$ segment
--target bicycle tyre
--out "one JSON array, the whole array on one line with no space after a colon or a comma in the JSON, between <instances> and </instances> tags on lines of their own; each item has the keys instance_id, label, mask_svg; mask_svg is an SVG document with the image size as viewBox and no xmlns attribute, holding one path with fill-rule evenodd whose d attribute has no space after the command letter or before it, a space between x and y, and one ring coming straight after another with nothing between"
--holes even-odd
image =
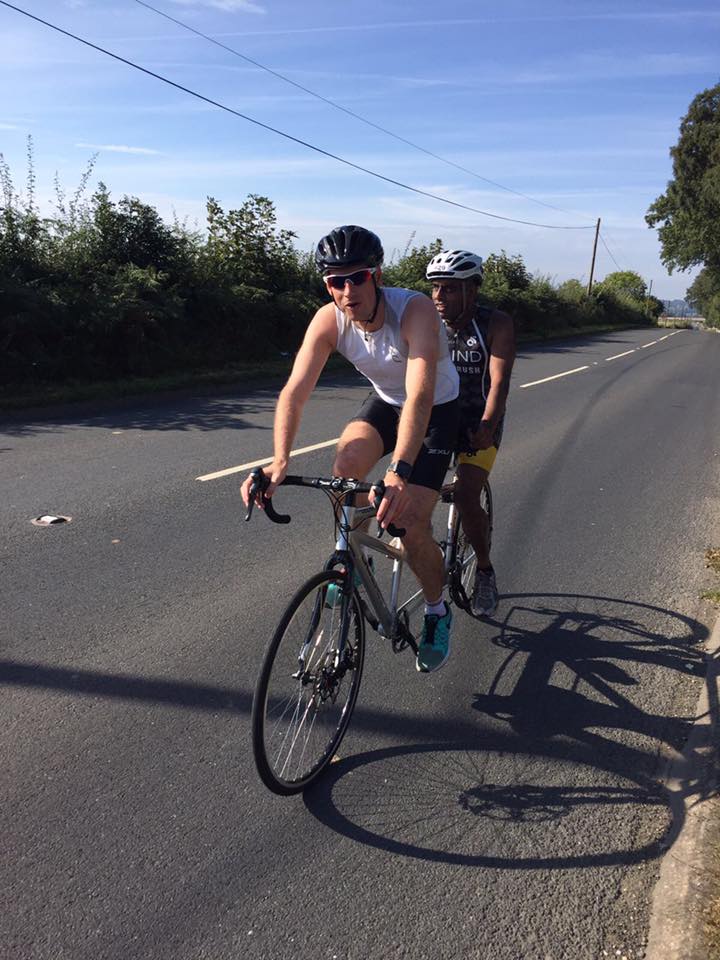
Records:
<instances>
[{"instance_id":1,"label":"bicycle tyre","mask_svg":"<svg viewBox=\"0 0 720 960\"><path fill-rule=\"evenodd\" d=\"M268 646L260 672L253 701L251 722L255 764L263 782L274 794L289 795L300 792L316 780L333 757L346 731L358 694L364 661L365 641L364 622L357 593L353 590L346 613L347 627L344 658L341 664L334 663L343 619L342 604L326 606L328 585L336 583L335 599L341 594L343 574L335 569L316 574L305 582L290 601ZM305 668L301 677L292 675L299 672L299 653L305 649Z\"/></svg>"}]
</instances>

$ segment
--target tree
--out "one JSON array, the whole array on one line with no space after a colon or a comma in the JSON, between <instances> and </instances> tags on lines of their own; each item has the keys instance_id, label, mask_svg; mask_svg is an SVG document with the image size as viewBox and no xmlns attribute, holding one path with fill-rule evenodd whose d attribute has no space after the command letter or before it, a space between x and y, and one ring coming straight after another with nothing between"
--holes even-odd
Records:
<instances>
[{"instance_id":1,"label":"tree","mask_svg":"<svg viewBox=\"0 0 720 960\"><path fill-rule=\"evenodd\" d=\"M431 285L426 279L426 269L428 264L443 248L442 240L438 238L427 246L415 247L406 251L396 263L390 263L383 267L383 280L387 285L404 287L429 293Z\"/></svg>"},{"instance_id":2,"label":"tree","mask_svg":"<svg viewBox=\"0 0 720 960\"><path fill-rule=\"evenodd\" d=\"M287 288L297 277L298 269L297 254L293 245L294 232L277 228L277 216L273 202L266 197L251 194L239 209L225 212L215 199L209 197L207 203L208 233L207 251L215 266L245 285L277 292Z\"/></svg>"},{"instance_id":3,"label":"tree","mask_svg":"<svg viewBox=\"0 0 720 960\"><path fill-rule=\"evenodd\" d=\"M649 319L657 321L662 314L664 309L664 305L663 301L653 295L648 295L645 300L644 310Z\"/></svg>"},{"instance_id":4,"label":"tree","mask_svg":"<svg viewBox=\"0 0 720 960\"><path fill-rule=\"evenodd\" d=\"M532 278L525 265L522 256L518 254L512 256L501 250L500 254L490 254L486 259L484 265L484 287L488 290L526 290L530 285Z\"/></svg>"},{"instance_id":5,"label":"tree","mask_svg":"<svg viewBox=\"0 0 720 960\"><path fill-rule=\"evenodd\" d=\"M558 291L559 295L565 299L575 302L582 302L587 296L586 289L586 285L574 278L565 281L559 286Z\"/></svg>"},{"instance_id":6,"label":"tree","mask_svg":"<svg viewBox=\"0 0 720 960\"><path fill-rule=\"evenodd\" d=\"M643 301L646 296L646 286L645 282L640 275L633 271L626 270L624 271L618 271L608 274L603 281L596 285L596 292L599 287L605 292L623 295L637 301Z\"/></svg>"},{"instance_id":7,"label":"tree","mask_svg":"<svg viewBox=\"0 0 720 960\"><path fill-rule=\"evenodd\" d=\"M677 268L683 271L696 264L715 265L720 269L720 83L696 95L681 123L678 143L670 150L673 161L673 179L669 181L666 192L655 200L646 214L646 221L651 228L657 226L662 249L661 258L670 271Z\"/></svg>"},{"instance_id":8,"label":"tree","mask_svg":"<svg viewBox=\"0 0 720 960\"><path fill-rule=\"evenodd\" d=\"M720 271L706 267L700 272L686 292L686 299L689 305L699 314L704 317L709 326L720 327Z\"/></svg>"}]
</instances>

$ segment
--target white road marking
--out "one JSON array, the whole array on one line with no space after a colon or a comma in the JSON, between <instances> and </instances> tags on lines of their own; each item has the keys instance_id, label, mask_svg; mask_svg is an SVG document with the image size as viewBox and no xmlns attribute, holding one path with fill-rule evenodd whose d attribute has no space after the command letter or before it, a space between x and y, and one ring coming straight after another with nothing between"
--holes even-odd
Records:
<instances>
[{"instance_id":1,"label":"white road marking","mask_svg":"<svg viewBox=\"0 0 720 960\"><path fill-rule=\"evenodd\" d=\"M636 348L632 349L624 352L610 357L606 358L605 357L606 361L610 361L616 359L632 354Z\"/></svg>"},{"instance_id":2,"label":"white road marking","mask_svg":"<svg viewBox=\"0 0 720 960\"><path fill-rule=\"evenodd\" d=\"M573 374L590 368L588 364L580 367L545 378L520 385L519 389L522 389L547 382Z\"/></svg>"},{"instance_id":3,"label":"white road marking","mask_svg":"<svg viewBox=\"0 0 720 960\"><path fill-rule=\"evenodd\" d=\"M267 457L262 459L235 466L197 477L196 480L202 482L217 479L257 467L267 465L272 462L273 457ZM569 375L589 369L590 365L585 365L538 380L519 385L519 389L523 389L562 378ZM291 451L290 457L299 455L328 447L338 442L339 438L329 440ZM604 359L609 361L627 356L639 349L644 349L680 332L676 330L655 341L652 341L641 346ZM599 365L595 360L592 365Z\"/></svg>"},{"instance_id":4,"label":"white road marking","mask_svg":"<svg viewBox=\"0 0 720 960\"><path fill-rule=\"evenodd\" d=\"M268 465L273 461L273 456L224 469L216 472L197 477L196 480L203 482L220 478L257 467ZM290 457L321 449L336 444L340 438L336 438L294 450L290 452Z\"/></svg>"}]
</instances>

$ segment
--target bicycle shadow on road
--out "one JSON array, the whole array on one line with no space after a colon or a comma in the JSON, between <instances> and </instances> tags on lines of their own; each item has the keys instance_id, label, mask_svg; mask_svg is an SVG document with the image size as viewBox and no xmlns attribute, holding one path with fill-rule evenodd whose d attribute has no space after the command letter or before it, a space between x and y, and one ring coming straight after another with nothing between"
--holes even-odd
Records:
<instances>
[{"instance_id":1,"label":"bicycle shadow on road","mask_svg":"<svg viewBox=\"0 0 720 960\"><path fill-rule=\"evenodd\" d=\"M701 678L710 666L700 644L709 633L702 623L656 606L607 597L523 594L502 599L508 615L493 624L492 644L503 655L487 693L475 693L471 706L485 721L471 737L466 723L457 742L415 743L366 753L334 763L323 780L304 795L307 809L327 826L359 842L407 856L444 863L511 869L581 868L636 864L659 857L674 841L684 821L686 803L703 799L711 788L697 778L697 766L687 760L680 782L666 788L660 780L666 758L678 757L696 718L677 715L675 692L695 707L698 686L677 684L680 676Z\"/></svg>"}]
</instances>

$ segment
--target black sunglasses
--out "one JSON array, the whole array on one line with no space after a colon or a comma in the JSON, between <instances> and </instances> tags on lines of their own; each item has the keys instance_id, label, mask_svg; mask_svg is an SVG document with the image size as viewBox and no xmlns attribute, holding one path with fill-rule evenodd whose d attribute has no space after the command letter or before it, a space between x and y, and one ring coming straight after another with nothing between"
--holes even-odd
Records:
<instances>
[{"instance_id":1,"label":"black sunglasses","mask_svg":"<svg viewBox=\"0 0 720 960\"><path fill-rule=\"evenodd\" d=\"M351 286L359 286L367 282L375 273L375 268L367 268L348 274L325 275L323 279L332 289L339 290L344 289L345 284L349 282Z\"/></svg>"}]
</instances>

